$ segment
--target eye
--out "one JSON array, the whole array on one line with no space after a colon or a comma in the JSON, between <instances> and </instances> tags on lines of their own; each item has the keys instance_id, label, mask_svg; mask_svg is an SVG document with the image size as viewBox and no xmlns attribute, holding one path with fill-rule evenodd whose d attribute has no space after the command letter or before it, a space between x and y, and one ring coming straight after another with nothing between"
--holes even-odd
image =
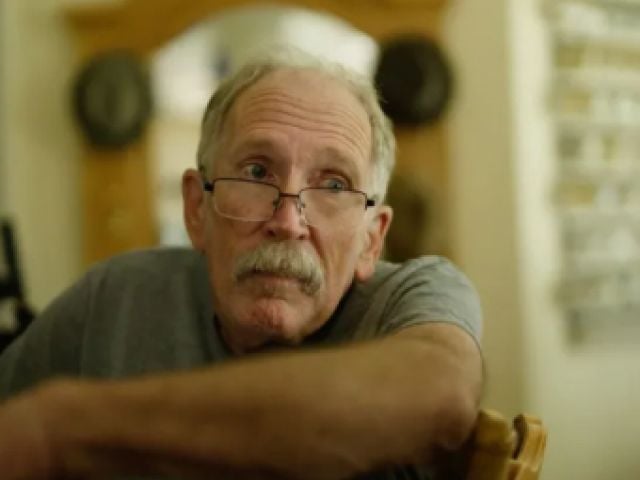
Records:
<instances>
[{"instance_id":1,"label":"eye","mask_svg":"<svg viewBox=\"0 0 640 480\"><path fill-rule=\"evenodd\" d=\"M268 172L266 167L264 165L257 163L252 163L247 165L243 168L242 172L244 176L254 180L264 180L266 177Z\"/></svg>"},{"instance_id":2,"label":"eye","mask_svg":"<svg viewBox=\"0 0 640 480\"><path fill-rule=\"evenodd\" d=\"M322 181L321 185L322 187L337 191L349 189L346 181L340 178L332 177Z\"/></svg>"}]
</instances>

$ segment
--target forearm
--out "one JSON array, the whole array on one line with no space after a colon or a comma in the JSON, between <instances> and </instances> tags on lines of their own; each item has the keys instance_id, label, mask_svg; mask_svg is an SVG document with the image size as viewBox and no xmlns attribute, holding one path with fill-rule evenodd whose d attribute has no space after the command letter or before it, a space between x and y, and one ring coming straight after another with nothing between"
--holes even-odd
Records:
<instances>
[{"instance_id":1,"label":"forearm","mask_svg":"<svg viewBox=\"0 0 640 480\"><path fill-rule=\"evenodd\" d=\"M464 437L471 426L475 409L473 387L465 394L465 389L475 381L473 367L428 342L399 337L345 348L257 358L200 371L124 382L54 384L41 390L42 402L59 468L71 475L86 475L111 471L130 471L133 463L143 472L191 474L224 470L252 476L303 478L341 478L391 464L406 464L426 461L437 447L454 448Z\"/></svg>"}]
</instances>

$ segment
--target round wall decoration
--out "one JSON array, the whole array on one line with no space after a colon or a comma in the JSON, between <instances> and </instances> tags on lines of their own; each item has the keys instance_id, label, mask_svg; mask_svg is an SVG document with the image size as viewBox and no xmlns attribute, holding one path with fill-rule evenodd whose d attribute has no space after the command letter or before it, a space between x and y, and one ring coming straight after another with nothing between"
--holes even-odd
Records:
<instances>
[{"instance_id":1,"label":"round wall decoration","mask_svg":"<svg viewBox=\"0 0 640 480\"><path fill-rule=\"evenodd\" d=\"M396 124L407 125L416 125L433 123L441 117L449 102L453 90L451 70L442 51L434 41L422 36L411 35L397 38L382 44L376 72L375 80L381 96L383 110Z\"/></svg>"},{"instance_id":2,"label":"round wall decoration","mask_svg":"<svg viewBox=\"0 0 640 480\"><path fill-rule=\"evenodd\" d=\"M151 113L151 92L148 74L139 60L132 54L121 51L113 51L94 57L81 69L74 84L73 97L74 111L84 134L93 145L106 148L117 148L126 146L141 136Z\"/></svg>"}]
</instances>

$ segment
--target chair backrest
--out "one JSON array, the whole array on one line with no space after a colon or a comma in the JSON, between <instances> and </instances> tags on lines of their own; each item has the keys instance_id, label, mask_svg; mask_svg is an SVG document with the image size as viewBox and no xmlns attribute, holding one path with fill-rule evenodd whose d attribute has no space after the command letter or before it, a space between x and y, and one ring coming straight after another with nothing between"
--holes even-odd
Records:
<instances>
[{"instance_id":1,"label":"chair backrest","mask_svg":"<svg viewBox=\"0 0 640 480\"><path fill-rule=\"evenodd\" d=\"M510 463L509 475L508 480L537 480L539 476L541 468L546 445L547 431L539 418L531 415L521 414L516 417L513 423L517 436L518 442Z\"/></svg>"},{"instance_id":2,"label":"chair backrest","mask_svg":"<svg viewBox=\"0 0 640 480\"><path fill-rule=\"evenodd\" d=\"M24 331L34 318L34 314L28 306L24 298L18 262L17 247L13 229L9 221L0 218L0 353L18 336ZM4 316L10 316L9 320Z\"/></svg>"},{"instance_id":3,"label":"chair backrest","mask_svg":"<svg viewBox=\"0 0 640 480\"><path fill-rule=\"evenodd\" d=\"M517 416L511 423L499 413L492 410L481 410L479 414L469 447L468 465L466 471L465 480L538 480L543 459L546 444L547 432L540 419L534 416L522 414Z\"/></svg>"}]
</instances>

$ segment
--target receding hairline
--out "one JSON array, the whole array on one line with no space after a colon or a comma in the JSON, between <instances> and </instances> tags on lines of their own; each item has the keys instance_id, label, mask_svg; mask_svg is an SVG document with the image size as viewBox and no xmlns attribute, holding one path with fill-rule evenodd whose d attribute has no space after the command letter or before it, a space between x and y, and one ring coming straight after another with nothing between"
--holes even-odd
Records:
<instances>
[{"instance_id":1,"label":"receding hairline","mask_svg":"<svg viewBox=\"0 0 640 480\"><path fill-rule=\"evenodd\" d=\"M370 115L364 101L356 88L349 81L342 77L338 73L322 67L314 65L291 65L284 64L280 65L274 65L267 69L262 70L259 75L251 81L237 89L230 98L228 102L220 112L220 126L223 127L231 110L246 93L246 92L255 88L272 76L288 72L290 73L305 72L314 73L313 77L317 77L321 76L339 86L352 97L368 119ZM208 104L204 113L202 120L202 126L210 119L210 115L214 112L213 103L216 94L214 94ZM221 131L211 133L220 134ZM370 128L372 128L371 122L369 121Z\"/></svg>"},{"instance_id":2,"label":"receding hairline","mask_svg":"<svg viewBox=\"0 0 640 480\"><path fill-rule=\"evenodd\" d=\"M326 90L322 99L336 106L344 116L352 120L355 133L354 138L368 142L368 160L373 162L373 147L372 143L373 129L368 111L355 93L342 80L323 71L310 68L293 68L285 66L267 73L236 95L234 101L229 104L221 123L220 130L217 134L221 146L225 145L229 128L233 123L233 116L238 114L238 107L245 101L251 93L261 89L269 96L273 91L275 101L281 100L275 96L277 91L284 92L284 97L288 96L288 86L296 84L299 80L298 73L309 73L301 80L310 79L312 83L308 85L309 89L322 88L319 82L325 82ZM312 101L304 94L300 97L292 96L296 104L304 108L307 102L312 106ZM273 83L273 77L282 75L282 79L276 79L277 83ZM355 110L351 109L346 102L351 103ZM272 85L264 85L271 81ZM314 86L313 82L318 82ZM309 90L315 92L319 90Z\"/></svg>"},{"instance_id":3,"label":"receding hairline","mask_svg":"<svg viewBox=\"0 0 640 480\"><path fill-rule=\"evenodd\" d=\"M358 123L367 126L361 132L368 142L368 160L374 164L373 145L373 127L369 113L363 101L358 94L357 90L350 83L335 72L313 65L290 65L285 64L276 66L264 72L252 82L237 90L220 113L217 131L210 133L218 138L217 149L223 148L228 140L227 135L231 117L236 112L237 107L246 97L248 93L260 88L264 88L264 84L275 76L281 75L286 90L287 82L296 82L299 74L306 75L307 79L314 81L325 81L338 87L326 96L328 101L336 97L335 105L345 105L343 98L347 98L356 106L362 116L358 115ZM203 124L208 121L208 117L214 109L208 107L203 120ZM347 95L342 98L336 98L340 90ZM357 116L345 110L353 119ZM273 87L274 91L278 88L276 83Z\"/></svg>"}]
</instances>

